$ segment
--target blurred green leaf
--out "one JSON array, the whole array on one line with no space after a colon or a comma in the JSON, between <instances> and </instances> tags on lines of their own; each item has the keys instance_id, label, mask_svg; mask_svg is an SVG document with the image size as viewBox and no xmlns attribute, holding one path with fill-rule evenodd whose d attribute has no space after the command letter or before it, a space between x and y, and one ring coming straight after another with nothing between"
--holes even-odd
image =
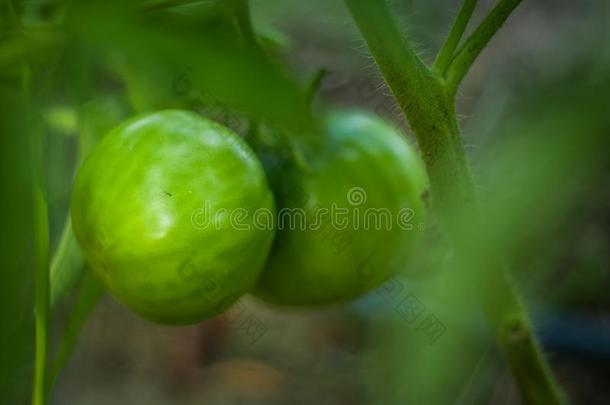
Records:
<instances>
[{"instance_id":1,"label":"blurred green leaf","mask_svg":"<svg viewBox=\"0 0 610 405\"><path fill-rule=\"evenodd\" d=\"M69 19L68 28L71 34L86 46L95 48L122 73L131 94L139 109L144 110L175 107L183 107L196 98L205 99L208 92L214 101L240 111L246 111L282 128L299 132L307 130L311 125L307 101L303 90L258 50L245 47L239 37L222 27L214 26L202 26L197 29L179 26L160 17L154 18L136 12L124 2L111 1L102 3L83 3L74 9ZM176 88L176 81L180 80L185 71L189 72L180 90Z\"/></svg>"},{"instance_id":2,"label":"blurred green leaf","mask_svg":"<svg viewBox=\"0 0 610 405\"><path fill-rule=\"evenodd\" d=\"M610 105L610 77L592 75L589 66L572 68L568 75L551 80L521 94L494 130L496 143L486 149L478 164L484 216L481 228L475 218L464 218L462 222L462 238L469 249L461 259L453 261L415 289L415 294L446 327L446 333L431 346L417 336L419 320L411 324L398 320L382 327L374 362L386 366L370 374L372 389L389 404L410 403L450 403L458 397L475 371L479 360L491 344L491 336L485 333L483 318L476 299L481 282L501 270L495 267L499 256L511 259L525 255L535 257L544 246L554 244L562 235L555 234L558 225L571 219L572 211L604 173L610 162L610 117L607 110ZM492 308L501 308L501 299L493 288L488 286L482 292L498 302ZM530 292L541 294L547 287L542 285ZM532 280L532 275L522 275L522 281Z\"/></svg>"},{"instance_id":3,"label":"blurred green leaf","mask_svg":"<svg viewBox=\"0 0 610 405\"><path fill-rule=\"evenodd\" d=\"M0 285L2 301L0 308L0 322L2 329L0 336L0 404L23 404L29 394L32 374L33 336L33 313L34 291L32 220L32 170L30 149L31 133L31 118L26 101L19 90L0 84L0 154L0 179L3 198L0 201L2 219L0 253Z\"/></svg>"}]
</instances>

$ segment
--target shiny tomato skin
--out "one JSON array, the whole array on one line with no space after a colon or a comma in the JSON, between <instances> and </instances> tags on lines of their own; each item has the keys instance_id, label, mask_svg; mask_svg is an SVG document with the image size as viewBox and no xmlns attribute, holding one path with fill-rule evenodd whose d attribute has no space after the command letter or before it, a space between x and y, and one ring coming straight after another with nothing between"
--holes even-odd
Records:
<instances>
[{"instance_id":1,"label":"shiny tomato skin","mask_svg":"<svg viewBox=\"0 0 610 405\"><path fill-rule=\"evenodd\" d=\"M423 196L427 187L427 179L423 163L401 133L377 116L362 111L336 111L327 116L323 135L313 141L305 139L300 147L305 164L299 163L299 159L289 158L284 167L266 169L273 172L273 186L278 208L278 231L268 262L254 293L267 302L288 306L324 306L349 301L378 287L392 276L404 270L408 264L424 227L425 215ZM330 216L323 216L321 209L327 209L329 213L333 204L339 209L348 211L349 223L330 222ZM281 219L291 210L300 210L307 213L306 229L296 219L289 225ZM379 216L374 219L375 210L387 210L392 216L392 224L386 228ZM366 215L368 219L368 227L364 225ZM378 220L379 230L374 224ZM400 225L398 215L402 215Z\"/></svg>"},{"instance_id":2,"label":"shiny tomato skin","mask_svg":"<svg viewBox=\"0 0 610 405\"><path fill-rule=\"evenodd\" d=\"M107 134L84 162L75 179L71 211L74 230L90 265L114 297L146 319L163 324L190 324L209 318L221 312L254 285L265 262L274 234L273 227L252 227L252 215L245 216L240 227L235 227L227 213L235 209L275 211L273 199L260 162L241 138L225 127L191 112L168 110L137 117L127 121Z\"/></svg>"}]
</instances>

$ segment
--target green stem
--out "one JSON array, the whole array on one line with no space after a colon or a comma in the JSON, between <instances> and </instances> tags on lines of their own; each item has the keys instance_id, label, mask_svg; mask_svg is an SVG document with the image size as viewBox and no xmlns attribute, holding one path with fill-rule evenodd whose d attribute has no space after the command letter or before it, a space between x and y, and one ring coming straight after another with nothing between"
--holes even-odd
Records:
<instances>
[{"instance_id":1,"label":"green stem","mask_svg":"<svg viewBox=\"0 0 610 405\"><path fill-rule=\"evenodd\" d=\"M471 174L466 162L454 108L454 101L443 86L441 78L424 65L407 40L403 38L383 0L345 0L345 1L366 41L370 50L391 90L405 114L417 138L432 186L433 201L438 205L437 212L451 212L449 205L453 200L464 201L472 201L470 196L462 195L464 191L471 189ZM456 178L469 186L464 187Z\"/></svg>"},{"instance_id":2,"label":"green stem","mask_svg":"<svg viewBox=\"0 0 610 405\"><path fill-rule=\"evenodd\" d=\"M46 389L50 392L63 367L69 358L77 341L80 332L89 315L101 297L103 292L102 286L95 276L89 271L83 278L76 298L73 307L73 311L70 316L61 339L59 347L51 363Z\"/></svg>"},{"instance_id":3,"label":"green stem","mask_svg":"<svg viewBox=\"0 0 610 405\"><path fill-rule=\"evenodd\" d=\"M484 307L487 321L493 327L497 343L504 355L517 382L525 404L564 404L569 403L560 387L554 379L551 368L543 354L538 340L534 334L530 319L515 287L507 269L503 269L496 277L487 277L484 296L486 304Z\"/></svg>"},{"instance_id":4,"label":"green stem","mask_svg":"<svg viewBox=\"0 0 610 405\"><path fill-rule=\"evenodd\" d=\"M73 232L72 228L70 215L68 215L62 231L61 237L56 251L53 256L50 267L50 307L54 308L67 291L73 287L79 276L84 265L84 259L81 252Z\"/></svg>"},{"instance_id":5,"label":"green stem","mask_svg":"<svg viewBox=\"0 0 610 405\"><path fill-rule=\"evenodd\" d=\"M32 404L37 405L43 405L45 402L45 383L47 348L48 320L48 287L49 283L48 262L48 227L47 206L42 188L36 186L34 192L34 220L36 225L35 238L36 242L35 253L36 290L35 299L35 366Z\"/></svg>"},{"instance_id":6,"label":"green stem","mask_svg":"<svg viewBox=\"0 0 610 405\"><path fill-rule=\"evenodd\" d=\"M491 12L460 48L447 69L445 76L448 88L450 92L454 93L476 59L522 0L500 0Z\"/></svg>"},{"instance_id":7,"label":"green stem","mask_svg":"<svg viewBox=\"0 0 610 405\"><path fill-rule=\"evenodd\" d=\"M77 282L85 267L84 257L73 231L70 213L68 213L57 249L52 258L50 269L50 298L51 308L54 308L61 299ZM102 99L89 102L80 107L78 111L78 153L76 165L77 171L81 164L105 133L117 124L120 118L120 111L112 101Z\"/></svg>"},{"instance_id":8,"label":"green stem","mask_svg":"<svg viewBox=\"0 0 610 405\"><path fill-rule=\"evenodd\" d=\"M50 392L55 381L73 349L82 326L103 292L101 286L90 271L86 272L82 278L85 262L82 252L73 231L70 214L68 213L58 247L52 259L50 271L50 281L51 309L55 306L64 296L81 279L78 293L72 303L72 312L65 327L57 350L51 364L49 375L46 382L46 391ZM120 112L112 101L101 99L84 104L79 110L78 115L79 148L76 168L78 169L84 160L103 135L119 121Z\"/></svg>"},{"instance_id":9,"label":"green stem","mask_svg":"<svg viewBox=\"0 0 610 405\"><path fill-rule=\"evenodd\" d=\"M468 217L475 226L479 217L478 200L465 154L455 110L455 82L448 89L441 79L422 64L407 41L403 39L384 0L344 0L348 7L372 54L416 135L428 171L431 187L432 205L444 228L458 252L468 252L470 241L464 241L460 218ZM529 404L561 404L564 400L533 333L528 316L507 270L499 264L500 273L477 272L481 266L475 265L468 276L482 273L481 298L488 321L519 385L525 402ZM454 70L465 57L473 54L468 51L481 35L476 32L458 54L450 68ZM504 12L509 9L505 5L499 8Z\"/></svg>"},{"instance_id":10,"label":"green stem","mask_svg":"<svg viewBox=\"0 0 610 405\"><path fill-rule=\"evenodd\" d=\"M35 301L34 305L35 317L35 361L32 400L32 405L45 405L45 387L48 333L49 283L49 235L48 212L44 188L42 141L42 133L36 130L32 140L33 190L34 251L35 277Z\"/></svg>"},{"instance_id":11,"label":"green stem","mask_svg":"<svg viewBox=\"0 0 610 405\"><path fill-rule=\"evenodd\" d=\"M471 18L478 1L479 0L465 0L454 23L434 63L434 68L436 72L442 75L449 65Z\"/></svg>"},{"instance_id":12,"label":"green stem","mask_svg":"<svg viewBox=\"0 0 610 405\"><path fill-rule=\"evenodd\" d=\"M44 405L46 401L45 388L48 336L49 279L49 229L48 210L45 191L44 173L43 134L38 125L32 124L33 129L30 140L32 173L33 244L34 252L35 294L34 310L35 336L35 359L32 392L32 405ZM32 103L30 99L31 81L31 73L29 64L23 63L21 77L21 85L23 92L31 107Z\"/></svg>"}]
</instances>

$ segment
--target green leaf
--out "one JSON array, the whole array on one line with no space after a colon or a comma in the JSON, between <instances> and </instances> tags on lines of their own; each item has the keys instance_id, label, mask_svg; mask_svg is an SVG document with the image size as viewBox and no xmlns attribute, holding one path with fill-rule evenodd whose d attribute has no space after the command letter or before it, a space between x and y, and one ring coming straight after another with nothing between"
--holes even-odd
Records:
<instances>
[{"instance_id":1,"label":"green leaf","mask_svg":"<svg viewBox=\"0 0 610 405\"><path fill-rule=\"evenodd\" d=\"M0 335L0 404L18 404L23 402L29 393L32 372L33 336L34 276L32 224L33 198L32 167L29 141L31 132L30 121L26 101L19 91L0 84L0 185L3 197L0 201L0 212L2 224L0 228L0 269L0 294L2 301L0 308L0 321L2 328Z\"/></svg>"},{"instance_id":2,"label":"green leaf","mask_svg":"<svg viewBox=\"0 0 610 405\"><path fill-rule=\"evenodd\" d=\"M110 1L96 4L80 4L71 15L68 26L71 34L86 46L102 53L118 70L126 80L131 96L140 110L147 111L196 104L220 104L259 117L279 127L301 132L311 127L311 119L305 93L295 82L275 65L258 49L244 45L240 38L225 27L216 25L196 27L177 25L173 19L170 23L159 16L153 17L135 13L123 2ZM182 80L182 86L176 86L176 80Z\"/></svg>"}]
</instances>

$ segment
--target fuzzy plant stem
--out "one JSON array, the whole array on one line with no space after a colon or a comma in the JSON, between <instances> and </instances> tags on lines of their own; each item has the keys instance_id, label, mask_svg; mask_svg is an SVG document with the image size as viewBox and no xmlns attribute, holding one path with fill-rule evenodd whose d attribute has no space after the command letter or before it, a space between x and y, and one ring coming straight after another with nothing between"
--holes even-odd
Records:
<instances>
[{"instance_id":1,"label":"fuzzy plant stem","mask_svg":"<svg viewBox=\"0 0 610 405\"><path fill-rule=\"evenodd\" d=\"M453 58L445 73L447 87L450 92L455 92L472 65L489 42L506 21L510 15L521 2L523 0L500 0L490 13L473 33L459 49Z\"/></svg>"},{"instance_id":2,"label":"fuzzy plant stem","mask_svg":"<svg viewBox=\"0 0 610 405\"><path fill-rule=\"evenodd\" d=\"M460 230L461 218L468 217L475 223L479 215L479 204L465 152L455 111L455 91L471 64L521 0L501 0L489 16L458 51L448 66L446 77L429 68L419 58L408 41L401 34L384 0L344 0L382 73L416 135L430 179L432 206L450 239L457 249L464 245L463 234ZM552 374L533 331L530 320L507 270L503 264L499 263L493 274L477 273L484 275L478 290L494 292L480 294L487 320L520 388L525 404L562 404L565 400ZM450 44L443 48L447 53L458 44L475 3L466 1L455 28L449 36ZM441 56L439 66L443 65L448 56Z\"/></svg>"},{"instance_id":3,"label":"fuzzy plant stem","mask_svg":"<svg viewBox=\"0 0 610 405\"><path fill-rule=\"evenodd\" d=\"M449 33L447 38L438 54L433 66L436 72L443 74L449 65L469 22L471 17L478 2L478 0L465 0L459 12L454 24Z\"/></svg>"}]
</instances>

